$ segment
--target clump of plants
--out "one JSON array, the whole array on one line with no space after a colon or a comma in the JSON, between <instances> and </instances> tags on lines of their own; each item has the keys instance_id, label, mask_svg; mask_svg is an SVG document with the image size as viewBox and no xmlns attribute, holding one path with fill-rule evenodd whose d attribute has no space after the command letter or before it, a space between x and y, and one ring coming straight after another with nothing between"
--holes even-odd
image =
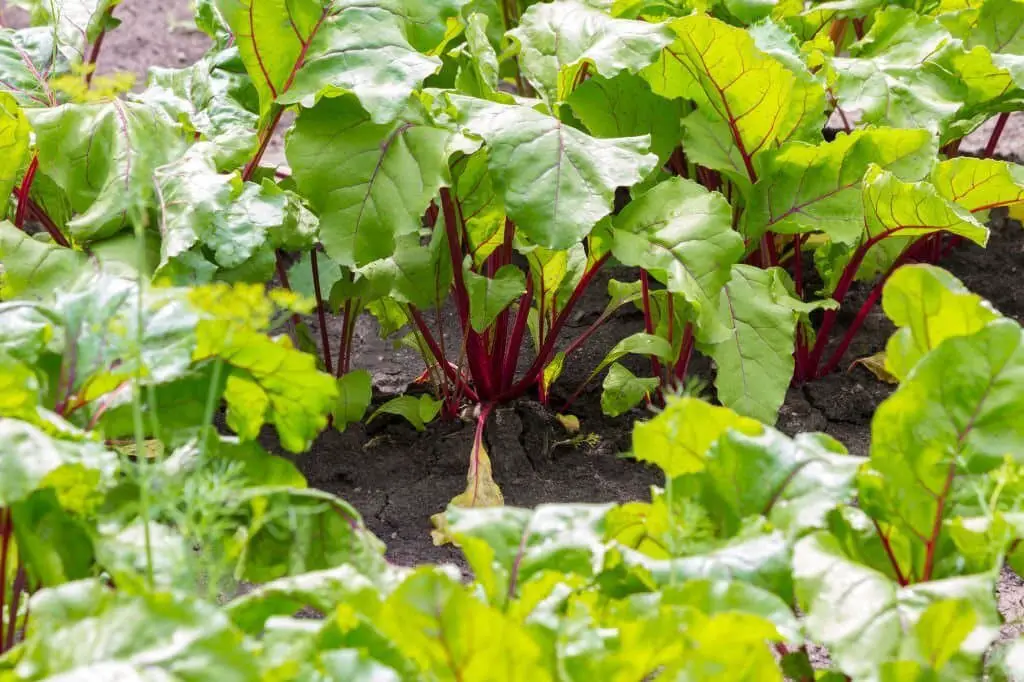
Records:
<instances>
[{"instance_id":1,"label":"clump of plants","mask_svg":"<svg viewBox=\"0 0 1024 682\"><path fill-rule=\"evenodd\" d=\"M274 282L314 301L312 322L296 313L288 321L293 345L318 355L320 368L335 376L329 422L337 429L364 418L373 396L369 373L352 365L356 320L368 310L383 332L421 352L431 396L401 396L381 407L416 424L471 413L477 424L465 504L500 500L481 437L492 407L528 395L547 403L567 361L623 305L643 311L644 330L618 341L590 378L604 371L602 407L613 416L687 386L694 352L713 360L717 400L745 416L772 423L790 384L812 380L836 369L888 277L903 263L937 260L962 239L985 244L989 211L1024 206L1024 170L1001 160L958 156L961 138L994 117L998 123L984 154L991 157L1008 115L1024 102L1020 0L955 3L637 2L485 0L344 2L340 0L204 0L196 4L196 24L212 39L209 53L185 69L152 68L144 89L130 93L123 79L97 75L104 35L117 27L116 1L31 3L33 28L0 30L0 135L6 151L0 165L0 189L11 197L0 237L5 300L44 298L59 285L66 269L88 261L170 286ZM610 282L608 307L575 339L566 334L581 299L611 262L635 268L636 281ZM839 310L858 281L870 287L865 304L837 340ZM271 168L263 159L271 140L284 133L287 168ZM619 361L630 353L650 357L651 376L637 376ZM257 422L234 408L228 425L248 441ZM230 388L238 406L250 390L236 382ZM553 406L566 409L587 384ZM444 310L454 310L455 328L444 325Z\"/></svg>"},{"instance_id":2,"label":"clump of plants","mask_svg":"<svg viewBox=\"0 0 1024 682\"><path fill-rule=\"evenodd\" d=\"M943 271L930 266L905 266L889 279L882 304L899 329L887 345L887 361L902 383L875 414L869 458L854 457L824 433L788 436L730 410L690 398L669 398L664 410L634 428L633 455L664 470L666 484L641 503L449 510L447 522L475 576L468 585L454 566L393 567L383 562L354 513L343 513L330 534L305 533L346 507L324 496L313 519L288 465L251 450L234 476L242 478L271 463L290 488L250 488L238 505L221 511L191 506L173 485L182 451L154 465L148 476L154 510L191 510L191 515L155 514L143 523L159 552L142 553L139 534L95 524L114 508L127 517L133 510L143 461L108 454L43 472L25 448L10 451L3 464L33 471L14 515L64 530L61 546L15 539L32 567L69 565L38 560L35 549L60 555L75 528L96 544L95 564L80 561L71 574L45 574L18 621L18 643L0 657L0 680L125 679L526 680L650 679L655 680L1019 680L1022 639L1001 641L995 587L1002 566L1024 569L1021 406L1022 330ZM245 566L265 584L217 603L180 583L175 571L190 563L167 561L180 531L220 527L193 523L206 515L249 518L243 535L202 534L201 553L247 542ZM105 486L105 501L84 514L71 481L88 474ZM39 437L68 454L103 450L95 439L72 446L61 436ZM219 438L207 461L235 461L238 454ZM223 470L203 483L203 495L224 482ZM346 539L326 552L304 542ZM1 428L32 428L22 419L4 418ZM48 514L25 515L46 501ZM810 646L822 652L811 665Z\"/></svg>"}]
</instances>

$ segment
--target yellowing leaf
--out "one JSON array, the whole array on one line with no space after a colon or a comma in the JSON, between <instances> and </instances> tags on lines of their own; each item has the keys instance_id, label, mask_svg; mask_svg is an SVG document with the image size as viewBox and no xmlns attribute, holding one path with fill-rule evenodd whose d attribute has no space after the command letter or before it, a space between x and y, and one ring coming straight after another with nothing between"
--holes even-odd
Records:
<instances>
[{"instance_id":1,"label":"yellowing leaf","mask_svg":"<svg viewBox=\"0 0 1024 682\"><path fill-rule=\"evenodd\" d=\"M478 428L470 458L470 463L467 475L467 485L465 491L454 497L449 504L456 507L494 507L503 506L504 502L502 492L493 479L491 463L482 438L482 430L483 426L482 421ZM434 545L439 546L452 542L446 512L440 512L431 516L431 521L434 526L431 535Z\"/></svg>"},{"instance_id":2,"label":"yellowing leaf","mask_svg":"<svg viewBox=\"0 0 1024 682\"><path fill-rule=\"evenodd\" d=\"M654 464L663 470L667 477L674 478L684 474L702 471L705 467L705 456L709 448L729 429L734 429L751 436L761 432L763 426L755 420L740 416L728 408L714 406L695 398L685 397L676 399L670 399L663 412L650 421L636 423L633 434L633 456L638 460Z\"/></svg>"},{"instance_id":3,"label":"yellowing leaf","mask_svg":"<svg viewBox=\"0 0 1024 682\"><path fill-rule=\"evenodd\" d=\"M886 365L886 351L880 351L874 354L857 359L852 365L859 365L869 372L879 380L889 384L899 384L899 378L889 371Z\"/></svg>"}]
</instances>

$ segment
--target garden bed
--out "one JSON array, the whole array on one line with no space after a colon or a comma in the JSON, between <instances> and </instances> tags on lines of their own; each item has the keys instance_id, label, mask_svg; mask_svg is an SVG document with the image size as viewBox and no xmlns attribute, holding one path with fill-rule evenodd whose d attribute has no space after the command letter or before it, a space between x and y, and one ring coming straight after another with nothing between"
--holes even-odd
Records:
<instances>
[{"instance_id":1,"label":"garden bed","mask_svg":"<svg viewBox=\"0 0 1024 682\"><path fill-rule=\"evenodd\" d=\"M387 543L389 559L402 565L458 559L453 547L435 547L431 541L429 514L439 510L465 486L466 461L473 439L472 423L436 422L420 434L401 419L384 416L368 425L353 425L344 433L327 431L298 462L311 484L348 500L363 513L369 527ZM600 383L598 379L570 411L580 418L582 439L575 439L540 405L526 400L494 411L487 434L496 477L508 505L528 506L557 501L621 501L647 498L649 486L661 482L660 472L619 457L629 447L632 422L644 414L639 410L615 419L603 416L598 401ZM859 366L790 390L777 423L784 432L823 431L843 442L852 453L865 456L870 440L870 421L876 407L893 389ZM124 25L109 36L99 68L102 72L135 71L141 81L150 65L179 66L193 62L207 47L207 37L189 27L188 0L132 0L117 12ZM970 289L988 299L1004 314L1024 322L1024 290L1016 284L1024 268L1024 230L997 214L988 250L969 245L961 247L942 263ZM395 351L389 342L378 339L373 321L366 316L357 325L352 366L372 371L377 401L399 393L424 370L420 357L407 349ZM559 387L576 387L618 339L643 329L643 315L625 308L568 361ZM877 307L848 351L844 366L882 349L893 328ZM1020 578L1007 572L1001 585L1001 606L1009 621L1024 615L1024 586ZM1012 116L996 153L1005 157L1019 157L1024 147L1024 116ZM583 329L605 304L603 284L590 289L570 324ZM965 141L963 150L980 149L989 134L991 122ZM280 139L273 142L264 161L283 164ZM695 362L692 374L710 380L709 367ZM632 358L630 370L640 371L643 359ZM338 338L338 329L331 329L330 338ZM17 21L16 12L8 12L8 18ZM556 390L553 405L561 403Z\"/></svg>"},{"instance_id":2,"label":"garden bed","mask_svg":"<svg viewBox=\"0 0 1024 682\"><path fill-rule=\"evenodd\" d=\"M420 433L401 419L384 416L366 425L353 425L345 432L328 431L297 461L312 485L348 500L362 512L369 527L387 543L390 560L405 565L458 559L458 553L451 546L435 547L431 541L428 515L440 509L465 486L466 466L474 435L471 422L436 422ZM633 421L644 416L642 409L614 419L603 416L598 400L598 379L570 411L580 419L581 432L572 435L542 406L525 399L494 411L486 435L495 473L507 504L527 507L546 502L595 502L646 499L649 487L662 481L660 472L620 457L629 447ZM854 455L867 455L872 414L893 389L859 366L790 390L777 425L788 434L822 430L844 443ZM117 12L124 25L109 36L99 70L137 72L141 81L148 65L180 66L190 63L206 50L207 39L184 24L189 12L187 0L132 0ZM988 299L1004 314L1024 322L1024 291L1016 284L1024 265L1024 230L998 214L994 219L989 247L961 246L942 263L970 289ZM376 404L401 392L424 370L420 356L406 349L397 351L379 337L368 315L357 324L352 367L370 370L374 378ZM566 391L580 383L619 339L644 329L641 313L623 309L569 360L551 404L560 405ZM842 367L882 349L893 329L879 309L874 310L850 348ZM1024 615L1024 583L1007 571L1001 584L1000 606L1011 623ZM590 288L569 324L581 331L605 305L603 282ZM998 152L1006 157L1024 150L1024 117L1016 114L1004 134ZM280 139L273 141L266 162L281 163ZM695 362L691 373L710 381L709 366ZM983 127L963 149L976 148L989 129ZM645 360L632 358L623 362L632 370L640 371ZM867 293L854 291L852 303L859 304ZM330 328L329 338L338 338L339 328ZM309 325L317 332L317 320L312 318ZM839 326L851 320L839 317Z\"/></svg>"}]
</instances>

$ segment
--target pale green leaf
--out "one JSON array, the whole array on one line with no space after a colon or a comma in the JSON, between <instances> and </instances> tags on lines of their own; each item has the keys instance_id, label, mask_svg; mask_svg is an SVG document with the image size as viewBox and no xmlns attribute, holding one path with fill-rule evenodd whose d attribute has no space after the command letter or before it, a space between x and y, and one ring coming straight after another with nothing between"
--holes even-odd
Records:
<instances>
[{"instance_id":1,"label":"pale green leaf","mask_svg":"<svg viewBox=\"0 0 1024 682\"><path fill-rule=\"evenodd\" d=\"M372 400L372 376L365 370L355 370L348 373L338 379L338 387L339 397L332 413L334 417L334 426L340 430L344 430L348 424L359 422L363 417Z\"/></svg>"},{"instance_id":2,"label":"pale green leaf","mask_svg":"<svg viewBox=\"0 0 1024 682\"><path fill-rule=\"evenodd\" d=\"M602 412L610 417L617 417L629 411L658 388L659 382L658 378L639 378L619 363L615 362L611 366L602 386L601 402Z\"/></svg>"}]
</instances>

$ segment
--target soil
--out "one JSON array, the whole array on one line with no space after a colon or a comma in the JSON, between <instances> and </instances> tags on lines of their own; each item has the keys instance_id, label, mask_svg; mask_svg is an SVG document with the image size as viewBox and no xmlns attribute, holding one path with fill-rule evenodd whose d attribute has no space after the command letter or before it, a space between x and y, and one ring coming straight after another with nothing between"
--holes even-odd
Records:
<instances>
[{"instance_id":1,"label":"soil","mask_svg":"<svg viewBox=\"0 0 1024 682\"><path fill-rule=\"evenodd\" d=\"M458 552L450 547L434 547L430 540L428 517L463 489L473 426L463 422L433 424L421 434L399 418L385 416L342 433L327 432L298 463L313 485L346 498L362 511L370 528L387 542L390 560L402 564L458 560ZM614 420L600 414L598 378L571 411L581 419L582 432L596 437L580 447L567 442L572 438L540 405L524 400L495 411L486 434L496 476L508 505L531 506L546 502L596 502L644 499L661 478L655 470L620 457L629 447L632 422L646 414L641 409ZM142 84L148 66L181 66L201 57L208 40L190 25L188 0L128 0L116 10L124 25L107 37L99 64L100 72L134 71ZM843 442L854 455L868 454L871 415L892 390L858 365L789 392L777 426L784 432L825 431ZM972 290L990 299L1001 312L1024 322L1024 288L1016 286L1024 264L1024 230L997 215L989 249L962 246L943 263ZM408 349L397 350L377 337L374 321L365 317L358 322L353 366L372 371L378 403L401 391L423 370L422 361ZM574 388L618 339L642 328L642 318L634 311L622 311L569 362L559 386ZM880 310L875 310L849 351L843 367L882 348L892 329ZM1004 636L1019 630L1024 611L1024 582L1007 570L1000 585L999 598L1004 615L1019 624L1004 627ZM592 287L571 324L581 331L605 305L604 281ZM1012 116L997 153L1008 156L1024 153L1024 114ZM985 147L992 122L963 143L965 152ZM284 163L279 139L267 154L269 164ZM712 376L708 362L694 362L694 373L708 381ZM337 320L329 321L330 339L338 339L340 326ZM7 10L5 19L15 25L22 21L16 10ZM452 335L451 312L442 314L442 322ZM639 360L630 360L634 371L644 370ZM564 395L556 390L554 404Z\"/></svg>"}]
</instances>

